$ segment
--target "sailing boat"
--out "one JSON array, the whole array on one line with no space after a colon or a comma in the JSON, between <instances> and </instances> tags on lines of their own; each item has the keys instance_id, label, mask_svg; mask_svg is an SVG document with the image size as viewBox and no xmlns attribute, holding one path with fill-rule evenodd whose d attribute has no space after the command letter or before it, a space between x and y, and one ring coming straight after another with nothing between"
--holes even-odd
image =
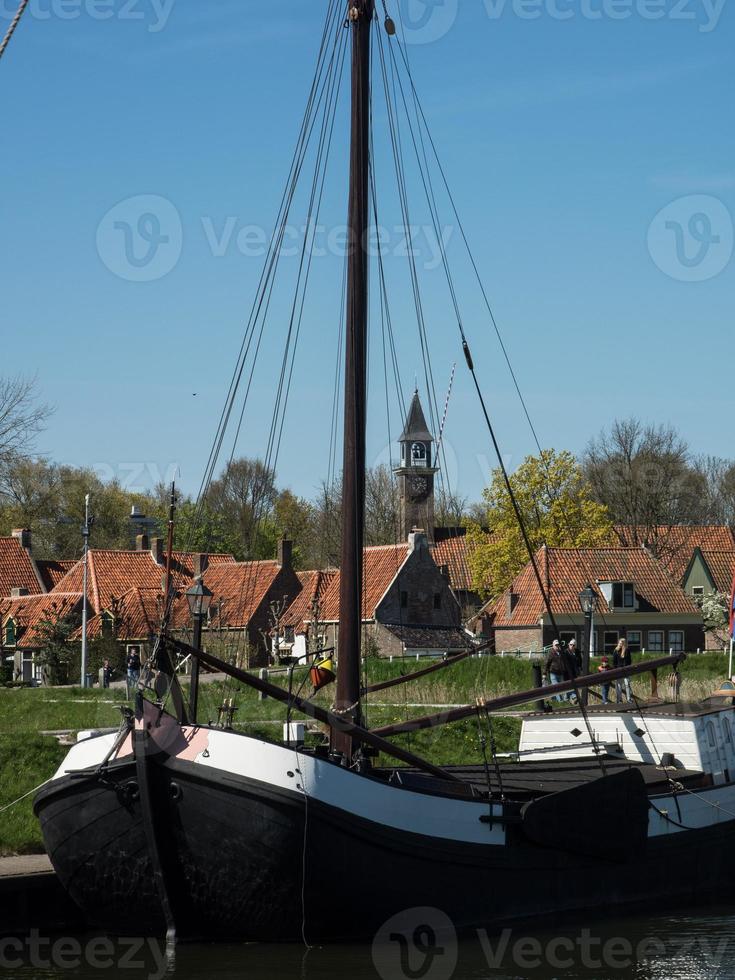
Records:
<instances>
[{"instance_id":1,"label":"sailing boat","mask_svg":"<svg viewBox=\"0 0 735 980\"><path fill-rule=\"evenodd\" d=\"M415 907L436 907L461 931L574 912L710 900L731 893L735 869L735 757L728 763L715 748L735 723L732 699L699 706L666 705L585 713L590 740L579 740L575 711L529 716L524 723L524 761L490 767L438 767L390 741L395 734L498 709L677 664L678 655L479 704L380 730L366 729L361 711L360 652L366 413L371 34L376 24L374 0L348 0L345 6L351 41L352 73L349 227L353 247L347 268L341 591L336 706L329 711L163 634L155 651L156 667L168 678L173 709L139 694L119 733L98 735L78 743L34 801L47 849L63 886L94 923L112 931L260 941L321 941L372 938L389 917ZM195 671L204 663L330 726L332 744L319 750L272 744L216 726L200 724L178 688L173 653L191 654ZM372 761L379 751L403 765L379 768ZM653 732L664 757L652 756ZM463 337L468 368L474 371L469 347Z\"/></svg>"}]
</instances>

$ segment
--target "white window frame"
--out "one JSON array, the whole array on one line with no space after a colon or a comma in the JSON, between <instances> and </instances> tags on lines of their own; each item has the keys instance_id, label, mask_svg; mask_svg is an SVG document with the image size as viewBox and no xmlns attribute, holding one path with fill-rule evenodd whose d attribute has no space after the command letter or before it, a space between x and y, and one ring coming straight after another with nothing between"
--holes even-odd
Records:
<instances>
[{"instance_id":1,"label":"white window frame","mask_svg":"<svg viewBox=\"0 0 735 980\"><path fill-rule=\"evenodd\" d=\"M638 647L638 653L643 649L643 635L641 630L629 630L627 633L627 638L629 647L634 645ZM637 637L637 640L632 640L631 637Z\"/></svg>"},{"instance_id":2,"label":"white window frame","mask_svg":"<svg viewBox=\"0 0 735 980\"><path fill-rule=\"evenodd\" d=\"M695 599L698 598L704 598L705 592L705 588L702 586L692 586L692 595Z\"/></svg>"},{"instance_id":3,"label":"white window frame","mask_svg":"<svg viewBox=\"0 0 735 980\"><path fill-rule=\"evenodd\" d=\"M668 635L668 642L669 650L672 650L676 653L681 653L685 652L685 630L669 630ZM681 636L681 644L679 646L674 643L672 638L676 636Z\"/></svg>"},{"instance_id":4,"label":"white window frame","mask_svg":"<svg viewBox=\"0 0 735 980\"><path fill-rule=\"evenodd\" d=\"M647 649L651 652L664 652L665 632L662 630L649 630L647 634ZM653 636L660 636L660 644L656 645L652 639Z\"/></svg>"}]
</instances>

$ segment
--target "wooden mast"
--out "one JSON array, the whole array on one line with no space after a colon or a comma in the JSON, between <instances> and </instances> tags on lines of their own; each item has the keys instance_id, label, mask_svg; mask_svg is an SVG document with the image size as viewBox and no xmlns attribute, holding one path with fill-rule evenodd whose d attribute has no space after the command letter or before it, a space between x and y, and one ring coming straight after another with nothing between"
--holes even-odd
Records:
<instances>
[{"instance_id":1,"label":"wooden mast","mask_svg":"<svg viewBox=\"0 0 735 980\"><path fill-rule=\"evenodd\" d=\"M352 86L350 180L348 213L349 245L347 281L343 476L342 487L342 532L336 709L349 721L360 723L360 660L362 605L362 573L365 485L366 379L368 300L368 268L367 237L369 214L370 33L374 12L374 0L349 0L348 24L352 34ZM347 761L352 759L353 739L349 733L333 729L333 748L343 753Z\"/></svg>"}]
</instances>

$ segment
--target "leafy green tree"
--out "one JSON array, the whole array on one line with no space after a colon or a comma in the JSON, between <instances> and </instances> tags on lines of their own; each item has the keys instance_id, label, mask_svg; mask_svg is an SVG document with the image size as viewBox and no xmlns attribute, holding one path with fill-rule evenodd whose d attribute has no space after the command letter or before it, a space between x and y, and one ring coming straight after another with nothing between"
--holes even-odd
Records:
<instances>
[{"instance_id":1,"label":"leafy green tree","mask_svg":"<svg viewBox=\"0 0 735 980\"><path fill-rule=\"evenodd\" d=\"M528 456L509 479L534 551L544 544L551 547L596 547L610 544L613 532L606 507L593 500L592 491L573 455L566 451L544 450L540 457ZM500 469L493 471L491 484L482 492L486 509L482 525L475 523L470 526L469 537L474 546L469 559L475 587L485 595L498 594L506 588L530 559Z\"/></svg>"}]
</instances>

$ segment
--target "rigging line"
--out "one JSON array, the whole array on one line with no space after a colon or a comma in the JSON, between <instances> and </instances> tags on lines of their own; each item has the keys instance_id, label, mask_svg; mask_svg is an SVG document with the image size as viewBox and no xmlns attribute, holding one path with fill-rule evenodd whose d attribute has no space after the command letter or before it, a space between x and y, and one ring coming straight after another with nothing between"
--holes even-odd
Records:
<instances>
[{"instance_id":1,"label":"rigging line","mask_svg":"<svg viewBox=\"0 0 735 980\"><path fill-rule=\"evenodd\" d=\"M250 374L233 445L233 456L239 436L248 399L251 389L257 364L257 360L275 285L277 269L281 258L283 240L285 236L288 213L283 216L283 222L279 232L277 247L273 255L272 273L267 290L267 300L263 309L259 339L251 367ZM334 75L335 67L339 62L338 52L340 45L344 44L343 32L339 32L336 37L327 73L318 105L324 100L323 121L318 146L317 162L315 166L315 174L317 173L323 147L324 123L328 115L334 84ZM289 206L289 211L295 195L296 185L301 174L306 157L305 152L294 178L293 192ZM316 120L316 113L308 136L310 142ZM262 312L259 308L258 315ZM309 148L307 143L305 150Z\"/></svg>"},{"instance_id":2,"label":"rigging line","mask_svg":"<svg viewBox=\"0 0 735 980\"><path fill-rule=\"evenodd\" d=\"M324 171L321 175L321 187L323 192L329 146L325 147L325 131L333 131L343 59L337 53L340 46L344 46L343 33L340 29L336 39L319 103L323 102L324 106L305 235L294 296L294 300L272 418L267 450L264 462L265 472L275 472L281 439L276 443L279 413L283 405L282 425L285 416L284 389L284 378L288 365L289 352L303 274L306 251L312 236L312 220L314 213L314 202L319 186L323 163ZM262 317L260 334L248 382L248 386L230 456L230 464L234 458L249 392L252 384L275 281L275 274L271 279L266 307ZM252 533L252 547L256 546L265 516L268 499L262 495L255 503L253 510ZM248 564L247 574L242 578L239 594L241 605L244 596L251 593L253 579L257 576L261 566L256 560ZM282 242L285 225L285 221L278 239ZM309 257L309 269L313 256L313 248ZM303 313L303 297L300 311ZM294 370L292 358L291 375ZM299 174L303 165L303 160L299 168ZM299 316L298 329L302 320ZM251 552L250 559L256 557Z\"/></svg>"},{"instance_id":3,"label":"rigging line","mask_svg":"<svg viewBox=\"0 0 735 980\"><path fill-rule=\"evenodd\" d=\"M297 323L286 393L281 415L281 419L276 450L276 461L279 455L289 396L295 363L296 353L301 329L314 248L314 239L323 201L324 189L328 170L329 158L334 132L336 117L336 110L339 97L340 85L344 68L344 52L338 76L336 76L334 88L336 94L326 146L323 153L324 160L314 219L315 223L312 244L306 268ZM307 221L311 223L311 210ZM297 300L295 297L293 317ZM318 179L318 174L315 178L315 186Z\"/></svg>"},{"instance_id":4,"label":"rigging line","mask_svg":"<svg viewBox=\"0 0 735 980\"><path fill-rule=\"evenodd\" d=\"M541 448L539 439L514 369L504 340L497 321L461 219L437 148L429 127L421 101L416 88L404 44L397 40L398 49L404 62L416 105L423 121L424 127L458 226L494 330L531 432L539 452Z\"/></svg>"},{"instance_id":5,"label":"rigging line","mask_svg":"<svg viewBox=\"0 0 735 980\"><path fill-rule=\"evenodd\" d=\"M391 62L391 84L389 84L382 35L380 41L381 64L386 95L386 101L401 205L404 223L408 236L412 235L412 227L410 223L409 203L399 108L396 86L397 76L395 65ZM417 314L420 341L429 405L429 412L432 428L436 433L439 419L437 394L428 336L421 297L421 290L413 250L409 247L409 254L412 285ZM443 466L439 466L439 483L444 493L451 494L448 464L444 450L440 448L438 457L443 458ZM409 127L411 121L406 111Z\"/></svg>"},{"instance_id":6,"label":"rigging line","mask_svg":"<svg viewBox=\"0 0 735 980\"><path fill-rule=\"evenodd\" d=\"M554 493L550 478L551 474L550 466L546 455L542 449L521 391L481 279L449 188L448 182L437 152L415 87L406 54L398 41L413 95L414 109L418 125L417 130L425 167L425 177L421 165L421 161L402 82L396 65L396 74L419 166L419 171L424 187L434 227L434 231L439 248L458 322L463 323L452 274L443 245L437 200L430 172L423 133L424 128L432 145L438 166L451 202L453 211L461 231L480 286L509 370L539 452L539 457L547 476L546 488L552 503L559 501L560 497ZM392 45L388 44L388 51L395 64L395 56ZM603 627L607 625L604 613L600 612ZM568 522L568 511L564 507L562 514ZM583 559L588 575L592 575L590 568ZM420 124L420 114L423 119L423 128ZM551 507L553 521L557 521ZM534 502L539 505L532 491Z\"/></svg>"},{"instance_id":7,"label":"rigging line","mask_svg":"<svg viewBox=\"0 0 735 980\"><path fill-rule=\"evenodd\" d=\"M394 110L391 100L381 34L379 47L389 126L398 191L406 235L411 234L407 189L403 167L402 151L400 144L400 135ZM429 411L432 427L436 432L436 395L423 311L417 271L412 250L408 248L409 267L414 303L416 310L419 338L429 404ZM440 484L444 482L445 472L440 470Z\"/></svg>"},{"instance_id":8,"label":"rigging line","mask_svg":"<svg viewBox=\"0 0 735 980\"><path fill-rule=\"evenodd\" d=\"M203 502L208 487L211 482L234 404L234 399L242 376L252 334L262 300L262 292L272 272L274 253L279 247L274 233L263 268L249 320L218 427L198 496L198 505ZM301 127L277 217L276 228L285 221L295 193L295 184L308 146L309 134L313 128L314 102L320 87L327 50L327 39L330 34L330 24L335 24L340 2L336 0L327 14L315 72Z\"/></svg>"},{"instance_id":9,"label":"rigging line","mask_svg":"<svg viewBox=\"0 0 735 980\"><path fill-rule=\"evenodd\" d=\"M30 0L22 0L13 18L5 35L0 43L0 59L4 54L12 37L17 28Z\"/></svg>"},{"instance_id":10,"label":"rigging line","mask_svg":"<svg viewBox=\"0 0 735 980\"><path fill-rule=\"evenodd\" d=\"M400 165L406 205L406 215L408 215L408 196L405 165L403 151L403 143L400 133L401 128L396 85L400 88L406 118L415 152L420 175L425 186L425 180L421 168L421 160L416 148L415 140L401 80L389 42L385 42L391 59L390 63L393 99L395 104L394 115L401 164ZM421 328L425 337L430 383L427 378L427 385L429 389L431 421L435 432L438 421L438 403L425 321L422 312L421 319ZM449 472L445 453L442 458L444 464L440 471L440 484L446 482L449 488ZM446 261L441 244L442 244L436 220L434 222L435 233L443 260L446 266ZM420 289L417 276L416 281L420 296ZM427 192L427 198L431 210L431 204Z\"/></svg>"}]
</instances>

